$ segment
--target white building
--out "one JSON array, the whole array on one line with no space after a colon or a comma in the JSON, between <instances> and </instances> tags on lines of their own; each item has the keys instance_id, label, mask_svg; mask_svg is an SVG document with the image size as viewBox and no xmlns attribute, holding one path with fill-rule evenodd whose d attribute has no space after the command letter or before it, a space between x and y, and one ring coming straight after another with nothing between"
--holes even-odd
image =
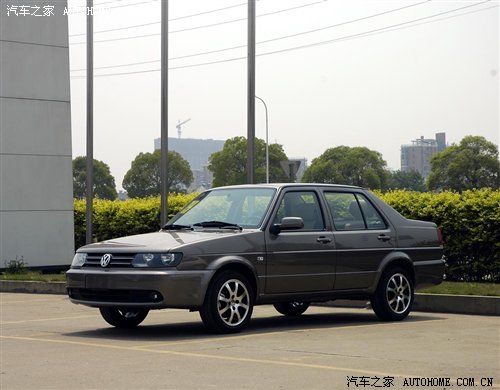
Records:
<instances>
[{"instance_id":1,"label":"white building","mask_svg":"<svg viewBox=\"0 0 500 390\"><path fill-rule=\"evenodd\" d=\"M36 2L26 1L2 2L0 13L0 268L4 268L8 261L22 258L29 267L62 267L70 265L74 250L71 134L70 121L70 98L69 57L67 16L62 15L67 1L43 1Z\"/></svg>"}]
</instances>

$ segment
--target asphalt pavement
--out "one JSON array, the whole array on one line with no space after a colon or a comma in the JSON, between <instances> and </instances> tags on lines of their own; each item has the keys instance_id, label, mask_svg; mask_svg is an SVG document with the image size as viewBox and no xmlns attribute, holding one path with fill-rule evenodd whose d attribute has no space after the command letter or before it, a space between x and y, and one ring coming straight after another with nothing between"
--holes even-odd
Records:
<instances>
[{"instance_id":1,"label":"asphalt pavement","mask_svg":"<svg viewBox=\"0 0 500 390\"><path fill-rule=\"evenodd\" d=\"M336 389L369 388L418 389L422 388L447 389L500 389L500 317L415 312L405 321L394 323L379 322L371 310L327 307L312 307L300 318L287 318L278 314L271 305L256 307L249 327L237 335L215 335L207 333L196 312L177 310L152 311L141 326L130 330L114 329L102 320L97 309L71 304L65 296L12 293L0 293L0 354L0 389L6 389L290 389Z\"/></svg>"}]
</instances>

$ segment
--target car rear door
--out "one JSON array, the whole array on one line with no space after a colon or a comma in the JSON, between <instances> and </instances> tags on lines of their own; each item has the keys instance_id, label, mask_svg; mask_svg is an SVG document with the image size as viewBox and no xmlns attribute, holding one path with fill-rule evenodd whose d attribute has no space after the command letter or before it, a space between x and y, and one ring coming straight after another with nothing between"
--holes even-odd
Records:
<instances>
[{"instance_id":1,"label":"car rear door","mask_svg":"<svg viewBox=\"0 0 500 390\"><path fill-rule=\"evenodd\" d=\"M383 218L381 214L361 191L350 192L346 190L333 191L324 191L325 199L333 219L334 227L334 236L337 252L337 263L334 290L362 289L370 287L373 283L381 262L394 248L395 235L390 223Z\"/></svg>"},{"instance_id":2,"label":"car rear door","mask_svg":"<svg viewBox=\"0 0 500 390\"><path fill-rule=\"evenodd\" d=\"M267 254L265 290L266 294L301 292L328 291L333 289L335 265L335 246L329 220L326 216L319 193L312 188L301 188L301 190L293 189L286 190L282 193L266 230L266 250ZM304 227L298 230L282 231L278 234L274 234L269 231L270 226L275 223L279 223L285 217L301 217L304 222Z\"/></svg>"}]
</instances>

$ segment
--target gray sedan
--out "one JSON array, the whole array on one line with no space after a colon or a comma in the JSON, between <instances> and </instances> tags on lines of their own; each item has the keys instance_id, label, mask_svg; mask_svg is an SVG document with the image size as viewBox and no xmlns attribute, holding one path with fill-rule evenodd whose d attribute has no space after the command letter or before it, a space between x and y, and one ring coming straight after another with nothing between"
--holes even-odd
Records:
<instances>
[{"instance_id":1,"label":"gray sedan","mask_svg":"<svg viewBox=\"0 0 500 390\"><path fill-rule=\"evenodd\" d=\"M241 330L250 320L254 305L273 304L277 311L287 316L298 316L306 311L310 303L338 299L370 299L375 314L382 320L401 320L407 317L412 308L415 289L441 283L444 272L441 234L434 223L406 219L372 193L359 187L316 184L268 184L222 187L203 192L165 225L159 232L113 239L79 248L67 273L67 291L72 302L98 308L106 322L117 327L134 327L141 323L151 309L180 308L199 311L203 323L212 331L229 333Z\"/></svg>"}]
</instances>

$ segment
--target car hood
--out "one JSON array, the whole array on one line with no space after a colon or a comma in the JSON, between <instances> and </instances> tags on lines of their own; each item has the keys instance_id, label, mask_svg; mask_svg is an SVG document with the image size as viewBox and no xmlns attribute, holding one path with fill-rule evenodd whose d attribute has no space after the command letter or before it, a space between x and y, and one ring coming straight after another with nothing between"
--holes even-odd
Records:
<instances>
[{"instance_id":1,"label":"car hood","mask_svg":"<svg viewBox=\"0 0 500 390\"><path fill-rule=\"evenodd\" d=\"M104 241L84 246L78 249L78 252L121 252L154 251L152 252L181 250L182 248L191 244L196 244L204 241L215 240L238 236L243 236L248 234L255 233L255 230L245 230L241 232L236 230L227 230L219 229L215 230L207 229L197 231L164 231L123 237Z\"/></svg>"}]
</instances>

